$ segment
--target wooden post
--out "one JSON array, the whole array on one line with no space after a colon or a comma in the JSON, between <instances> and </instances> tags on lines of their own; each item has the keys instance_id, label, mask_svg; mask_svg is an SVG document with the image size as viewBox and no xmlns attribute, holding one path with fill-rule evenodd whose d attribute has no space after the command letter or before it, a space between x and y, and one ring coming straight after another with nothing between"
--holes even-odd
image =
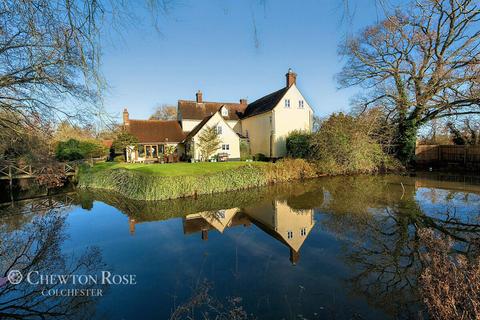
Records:
<instances>
[{"instance_id":1,"label":"wooden post","mask_svg":"<svg viewBox=\"0 0 480 320\"><path fill-rule=\"evenodd\" d=\"M466 167L467 159L467 152L468 146L463 146L464 150L463 156L464 158L464 167Z\"/></svg>"},{"instance_id":2,"label":"wooden post","mask_svg":"<svg viewBox=\"0 0 480 320\"><path fill-rule=\"evenodd\" d=\"M146 149L146 145L142 146L144 147L144 154L145 160L147 158Z\"/></svg>"}]
</instances>

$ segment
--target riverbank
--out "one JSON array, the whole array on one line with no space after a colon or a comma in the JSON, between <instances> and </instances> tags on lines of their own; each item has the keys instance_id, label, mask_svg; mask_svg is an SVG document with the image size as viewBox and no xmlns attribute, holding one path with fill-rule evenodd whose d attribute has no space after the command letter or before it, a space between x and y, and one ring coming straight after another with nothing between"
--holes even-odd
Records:
<instances>
[{"instance_id":1,"label":"riverbank","mask_svg":"<svg viewBox=\"0 0 480 320\"><path fill-rule=\"evenodd\" d=\"M282 182L299 181L329 175L363 173L369 172L327 172L318 164L301 159L285 159L275 163L257 162L196 163L160 164L122 164L108 163L96 165L90 168L86 166L80 170L78 178L78 187L82 189L99 189L113 191L129 199L142 200L164 200L188 197L194 197L198 195L209 194L253 188Z\"/></svg>"}]
</instances>

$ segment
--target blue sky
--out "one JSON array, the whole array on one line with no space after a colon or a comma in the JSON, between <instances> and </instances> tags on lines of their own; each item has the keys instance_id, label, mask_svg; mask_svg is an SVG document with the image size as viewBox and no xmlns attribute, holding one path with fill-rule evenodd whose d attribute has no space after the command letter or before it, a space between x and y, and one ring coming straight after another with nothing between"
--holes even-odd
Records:
<instances>
[{"instance_id":1,"label":"blue sky","mask_svg":"<svg viewBox=\"0 0 480 320\"><path fill-rule=\"evenodd\" d=\"M317 0L292 1L268 0L264 2L257 0L231 1L213 0L185 0L175 3L169 13L160 17L159 26L161 33L157 32L148 21L148 16L142 9L136 12L142 23L137 26L132 26L120 35L112 32L104 36L102 70L110 87L105 100L106 110L118 116L125 106L129 109L131 118L148 118L157 104L176 104L178 99L194 99L196 90L201 89L205 101L236 101L245 97L251 102L285 85L285 72L291 67L298 75L297 84L309 103L318 115L325 116L335 111L348 110L350 99L356 90L338 90L334 76L341 69L342 61L337 53L338 46L345 37L346 31L356 31L363 26L376 22L377 10L373 1L352 1L352 11L356 16L348 23L342 20L342 0L321 1Z\"/></svg>"}]
</instances>

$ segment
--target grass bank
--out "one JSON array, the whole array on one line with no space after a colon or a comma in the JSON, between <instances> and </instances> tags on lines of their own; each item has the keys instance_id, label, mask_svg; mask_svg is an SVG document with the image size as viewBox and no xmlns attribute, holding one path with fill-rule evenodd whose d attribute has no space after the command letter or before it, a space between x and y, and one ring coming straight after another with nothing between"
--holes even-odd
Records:
<instances>
[{"instance_id":1,"label":"grass bank","mask_svg":"<svg viewBox=\"0 0 480 320\"><path fill-rule=\"evenodd\" d=\"M280 161L276 163L254 162L194 163L158 164L131 164L101 163L90 168L85 167L80 170L77 183L80 188L109 190L114 191L128 198L140 200L163 200L244 189L262 186L278 182L283 182L317 177L318 173L313 166L304 160L296 159Z\"/></svg>"}]
</instances>

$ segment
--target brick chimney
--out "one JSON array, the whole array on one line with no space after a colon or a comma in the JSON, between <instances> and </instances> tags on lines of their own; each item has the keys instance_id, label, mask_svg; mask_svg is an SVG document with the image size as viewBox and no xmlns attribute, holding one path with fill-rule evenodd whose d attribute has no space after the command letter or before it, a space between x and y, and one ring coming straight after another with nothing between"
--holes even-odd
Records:
<instances>
[{"instance_id":1,"label":"brick chimney","mask_svg":"<svg viewBox=\"0 0 480 320\"><path fill-rule=\"evenodd\" d=\"M246 105L247 103L247 99L240 99L239 101L241 105Z\"/></svg>"},{"instance_id":2,"label":"brick chimney","mask_svg":"<svg viewBox=\"0 0 480 320\"><path fill-rule=\"evenodd\" d=\"M124 108L123 115L123 122L124 126L129 126L129 114L127 108Z\"/></svg>"},{"instance_id":3,"label":"brick chimney","mask_svg":"<svg viewBox=\"0 0 480 320\"><path fill-rule=\"evenodd\" d=\"M198 103L202 103L203 101L203 95L201 91L199 89L196 94L196 102Z\"/></svg>"},{"instance_id":4,"label":"brick chimney","mask_svg":"<svg viewBox=\"0 0 480 320\"><path fill-rule=\"evenodd\" d=\"M289 68L288 72L286 74L286 86L289 87L293 85L294 84L296 84L296 80L297 74L293 72L291 68Z\"/></svg>"}]
</instances>

